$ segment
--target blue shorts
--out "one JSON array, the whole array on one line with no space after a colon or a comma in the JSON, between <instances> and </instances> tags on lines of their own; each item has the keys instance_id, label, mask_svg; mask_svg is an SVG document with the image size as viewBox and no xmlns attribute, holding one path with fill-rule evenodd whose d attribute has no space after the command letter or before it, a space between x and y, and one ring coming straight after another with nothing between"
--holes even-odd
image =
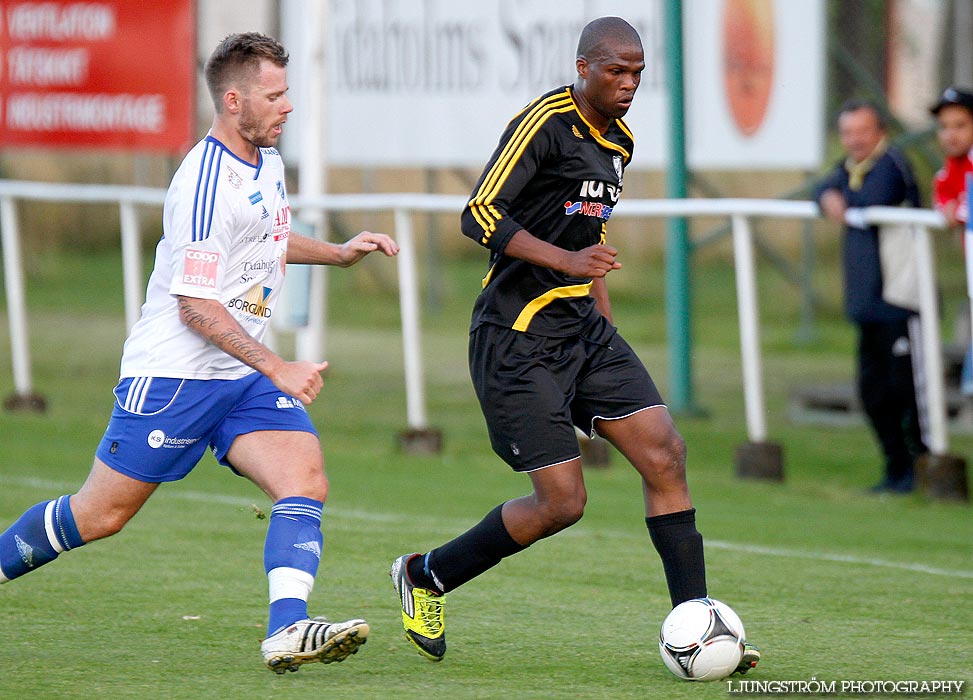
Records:
<instances>
[{"instance_id":1,"label":"blue shorts","mask_svg":"<svg viewBox=\"0 0 973 700\"><path fill-rule=\"evenodd\" d=\"M232 380L198 380L157 377L123 378L114 390L116 400L109 424L96 452L97 457L114 470L143 482L155 483L179 480L187 475L201 459L207 447L211 448L219 463L232 468L225 457L236 436L262 430L302 431L318 435L303 405L298 399L285 394L263 375L256 372L243 378Z\"/></svg>"}]
</instances>

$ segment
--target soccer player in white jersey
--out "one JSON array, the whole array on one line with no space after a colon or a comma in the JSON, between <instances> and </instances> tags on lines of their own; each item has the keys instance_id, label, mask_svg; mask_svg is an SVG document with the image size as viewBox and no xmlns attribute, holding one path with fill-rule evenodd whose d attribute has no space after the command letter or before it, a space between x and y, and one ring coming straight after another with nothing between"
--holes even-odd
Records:
<instances>
[{"instance_id":1,"label":"soccer player in white jersey","mask_svg":"<svg viewBox=\"0 0 973 700\"><path fill-rule=\"evenodd\" d=\"M319 440L304 408L321 392L326 362L285 361L261 343L275 308L288 263L349 266L376 249L391 257L399 251L394 241L384 234L362 232L341 246L291 233L282 159L274 147L292 106L287 94L287 52L276 40L253 32L226 37L207 60L206 81L217 111L210 132L189 153L174 176L165 200L163 230L140 319L125 344L113 412L87 480L78 492L32 506L0 536L0 583L19 577L56 558L60 553L119 532L161 483L186 477L209 446L220 463L252 481L274 501L264 551L270 598L268 634L261 647L264 663L275 672L295 671L304 663L341 661L365 643L370 627L360 618L337 623L308 615L307 604L322 553L321 514L328 489Z\"/></svg>"}]
</instances>

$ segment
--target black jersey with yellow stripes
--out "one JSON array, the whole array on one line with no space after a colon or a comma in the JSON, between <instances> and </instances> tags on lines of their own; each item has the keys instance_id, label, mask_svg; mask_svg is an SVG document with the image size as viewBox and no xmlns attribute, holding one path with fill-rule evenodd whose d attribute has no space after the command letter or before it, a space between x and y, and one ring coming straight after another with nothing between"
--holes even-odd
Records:
<instances>
[{"instance_id":1,"label":"black jersey with yellow stripes","mask_svg":"<svg viewBox=\"0 0 973 700\"><path fill-rule=\"evenodd\" d=\"M535 237L572 252L605 241L606 224L622 190L623 170L632 157L633 136L623 121L615 119L604 135L587 122L574 103L571 86L563 86L536 99L510 121L477 184L461 218L462 233L491 250L489 269L473 311L472 328L487 322L545 336L566 336L578 332L596 311L594 299L590 295L592 279L574 277L504 255L505 244L522 228Z\"/></svg>"}]
</instances>

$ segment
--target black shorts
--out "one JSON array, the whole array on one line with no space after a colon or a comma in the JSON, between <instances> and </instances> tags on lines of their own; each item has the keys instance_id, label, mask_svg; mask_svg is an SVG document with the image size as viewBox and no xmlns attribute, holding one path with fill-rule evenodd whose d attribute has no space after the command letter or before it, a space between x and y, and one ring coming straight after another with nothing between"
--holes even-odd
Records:
<instances>
[{"instance_id":1,"label":"black shorts","mask_svg":"<svg viewBox=\"0 0 973 700\"><path fill-rule=\"evenodd\" d=\"M490 324L482 324L471 332L469 354L471 378L486 420L493 450L517 472L526 472L569 461L580 456L575 426L593 437L595 418L609 420L623 418L644 409L664 404L655 384L637 355L606 319L600 318L580 335L558 338L530 334Z\"/></svg>"}]
</instances>

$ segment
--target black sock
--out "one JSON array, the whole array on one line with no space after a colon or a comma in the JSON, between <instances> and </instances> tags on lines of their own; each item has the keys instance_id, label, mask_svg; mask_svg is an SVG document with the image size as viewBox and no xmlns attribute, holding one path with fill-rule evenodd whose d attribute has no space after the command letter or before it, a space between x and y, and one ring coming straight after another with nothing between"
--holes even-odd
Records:
<instances>
[{"instance_id":1,"label":"black sock","mask_svg":"<svg viewBox=\"0 0 973 700\"><path fill-rule=\"evenodd\" d=\"M683 511L645 518L652 542L661 558L673 607L684 601L706 596L706 585L703 541L695 526L695 508Z\"/></svg>"},{"instance_id":2,"label":"black sock","mask_svg":"<svg viewBox=\"0 0 973 700\"><path fill-rule=\"evenodd\" d=\"M413 585L418 587L427 589L435 593L443 593L439 589L435 582L425 571L425 565L427 560L428 554L423 555L417 555L413 557L407 562L406 567L408 576Z\"/></svg>"},{"instance_id":3,"label":"black sock","mask_svg":"<svg viewBox=\"0 0 973 700\"><path fill-rule=\"evenodd\" d=\"M502 559L527 548L513 540L503 523L500 505L487 514L477 525L451 541L434 549L423 557L417 557L409 563L408 572L414 584L444 593L456 588L493 567Z\"/></svg>"}]
</instances>

